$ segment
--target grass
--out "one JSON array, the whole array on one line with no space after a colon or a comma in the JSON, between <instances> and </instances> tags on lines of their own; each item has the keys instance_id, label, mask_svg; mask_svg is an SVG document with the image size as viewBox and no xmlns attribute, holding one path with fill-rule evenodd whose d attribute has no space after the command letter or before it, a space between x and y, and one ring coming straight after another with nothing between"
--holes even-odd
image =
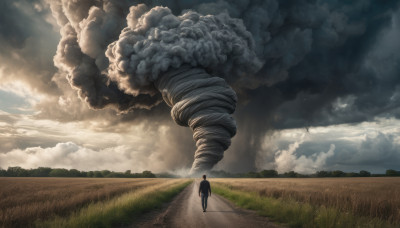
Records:
<instances>
[{"instance_id":1,"label":"grass","mask_svg":"<svg viewBox=\"0 0 400 228\"><path fill-rule=\"evenodd\" d=\"M274 221L286 224L292 227L382 227L398 227L398 223L375 217L365 216L361 216L347 211L342 208L324 205L322 201L317 204L312 204L313 201L303 202L296 199L295 194L287 194L284 198L282 194L276 194L275 197L266 195L265 192L269 191L268 187L265 189L265 183L258 183L254 180L242 179L243 180L229 179L221 179L213 181L213 192L222 196L232 201L237 205L244 208L254 210L262 215L267 216ZM296 192L300 193L301 191L297 185ZM289 180L285 179L283 185L286 185ZM264 186L264 191L260 191L260 186ZM340 184L340 180L336 180L336 184ZM303 194L307 194L303 187ZM331 202L327 198L324 200ZM389 198L394 196L385 196ZM269 188L274 188L274 185Z\"/></svg>"},{"instance_id":2,"label":"grass","mask_svg":"<svg viewBox=\"0 0 400 228\"><path fill-rule=\"evenodd\" d=\"M41 178L0 178L0 227L30 227L37 219L46 220L55 216L65 217L70 215L74 211L93 203L106 201L125 193L139 190L149 186L156 186L168 181L170 179L148 178L134 179L130 178Z\"/></svg>"},{"instance_id":3,"label":"grass","mask_svg":"<svg viewBox=\"0 0 400 228\"><path fill-rule=\"evenodd\" d=\"M228 185L237 190L256 192L258 195L278 199L284 199L293 200L297 202L306 203L317 206L323 206L327 208L335 208L344 213L350 213L359 216L376 218L400 225L400 178L395 178L382 177L380 178L276 178L254 179L215 179L214 181Z\"/></svg>"},{"instance_id":4,"label":"grass","mask_svg":"<svg viewBox=\"0 0 400 228\"><path fill-rule=\"evenodd\" d=\"M143 213L159 207L164 203L170 200L192 182L191 180L172 180L153 186L146 187L140 190L124 194L108 201L94 203L74 213L67 218L61 217L57 217L51 220L45 221L40 221L35 224L38 227L108 227L126 225L130 223Z\"/></svg>"}]
</instances>

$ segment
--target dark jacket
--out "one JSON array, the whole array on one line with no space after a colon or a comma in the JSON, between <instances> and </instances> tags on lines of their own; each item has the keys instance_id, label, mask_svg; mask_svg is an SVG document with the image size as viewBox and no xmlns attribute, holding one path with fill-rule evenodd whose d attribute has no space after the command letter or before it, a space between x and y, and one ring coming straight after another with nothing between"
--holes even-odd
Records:
<instances>
[{"instance_id":1,"label":"dark jacket","mask_svg":"<svg viewBox=\"0 0 400 228\"><path fill-rule=\"evenodd\" d=\"M208 192L211 196L211 190L210 183L206 180L204 180L200 182L199 190L199 194L202 193L205 195L208 195Z\"/></svg>"}]
</instances>

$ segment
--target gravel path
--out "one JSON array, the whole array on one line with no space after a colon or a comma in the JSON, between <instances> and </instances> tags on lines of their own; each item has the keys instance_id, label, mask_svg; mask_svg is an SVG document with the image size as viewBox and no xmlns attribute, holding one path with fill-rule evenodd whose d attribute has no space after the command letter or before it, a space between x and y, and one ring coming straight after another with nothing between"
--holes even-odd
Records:
<instances>
[{"instance_id":1,"label":"gravel path","mask_svg":"<svg viewBox=\"0 0 400 228\"><path fill-rule=\"evenodd\" d=\"M257 215L255 212L239 208L227 200L215 194L208 198L208 205L207 212L203 213L201 205L201 200L198 194L198 189L199 181L196 181L184 189L179 195L175 197L173 201L159 210L146 214L138 221L134 223L131 227L186 227L228 227L232 228L239 227L265 227L267 228L282 227L271 222L267 218Z\"/></svg>"}]
</instances>

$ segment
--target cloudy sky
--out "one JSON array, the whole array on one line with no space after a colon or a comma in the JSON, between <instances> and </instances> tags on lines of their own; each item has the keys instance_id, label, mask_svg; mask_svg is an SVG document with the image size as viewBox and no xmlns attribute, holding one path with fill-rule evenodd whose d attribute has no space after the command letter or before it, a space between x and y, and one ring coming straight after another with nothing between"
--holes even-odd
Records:
<instances>
[{"instance_id":1,"label":"cloudy sky","mask_svg":"<svg viewBox=\"0 0 400 228\"><path fill-rule=\"evenodd\" d=\"M398 1L375 1L371 0L347 1L279 1L275 0L257 1L140 1L88 0L75 2L71 0L2 0L0 4L0 167L19 166L27 169L41 166L71 168L82 170L150 171L157 172L169 171L184 172L191 167L196 146L190 129L176 125L170 115L170 108L159 99L159 94L145 95L122 94L122 88L111 90L116 83L110 79L104 87L105 72L110 68L107 46L118 39L121 30L129 24L130 7L143 2L150 8L160 5L170 8L177 17L190 9L202 15L217 15L225 13L243 23L253 44L258 68L254 71L243 68L240 75L233 74L224 78L238 94L238 103L234 117L237 123L237 133L223 159L213 168L234 172L268 169L275 169L280 173L293 170L300 173L313 173L319 170L368 171L381 174L387 169L400 169L400 11ZM112 95L99 97L99 92L105 92Z\"/></svg>"}]
</instances>

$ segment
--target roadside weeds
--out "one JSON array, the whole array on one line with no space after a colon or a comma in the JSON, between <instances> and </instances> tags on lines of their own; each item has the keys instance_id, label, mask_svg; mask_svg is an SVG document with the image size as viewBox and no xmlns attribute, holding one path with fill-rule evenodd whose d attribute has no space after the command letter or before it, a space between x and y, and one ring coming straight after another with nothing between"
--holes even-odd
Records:
<instances>
[{"instance_id":1,"label":"roadside weeds","mask_svg":"<svg viewBox=\"0 0 400 228\"><path fill-rule=\"evenodd\" d=\"M294 200L286 199L284 200L261 196L255 192L249 192L233 189L228 184L214 183L213 186L213 192L233 202L238 206L243 208L257 211L261 215L269 217L273 221L285 224L291 227L321 227L325 228L346 227L378 227L387 228L395 227L397 226L377 218L372 218L356 216L349 213L345 213L335 208L330 208L323 206L316 206L306 203L299 203Z\"/></svg>"},{"instance_id":2,"label":"roadside weeds","mask_svg":"<svg viewBox=\"0 0 400 228\"><path fill-rule=\"evenodd\" d=\"M60 217L55 217L54 219L43 221L37 221L35 224L36 227L106 227L127 225L133 221L142 214L160 206L164 203L169 201L191 183L194 180L178 180L174 179L158 185L144 188L140 190L124 194L109 201L94 203L73 213L68 218Z\"/></svg>"}]
</instances>

